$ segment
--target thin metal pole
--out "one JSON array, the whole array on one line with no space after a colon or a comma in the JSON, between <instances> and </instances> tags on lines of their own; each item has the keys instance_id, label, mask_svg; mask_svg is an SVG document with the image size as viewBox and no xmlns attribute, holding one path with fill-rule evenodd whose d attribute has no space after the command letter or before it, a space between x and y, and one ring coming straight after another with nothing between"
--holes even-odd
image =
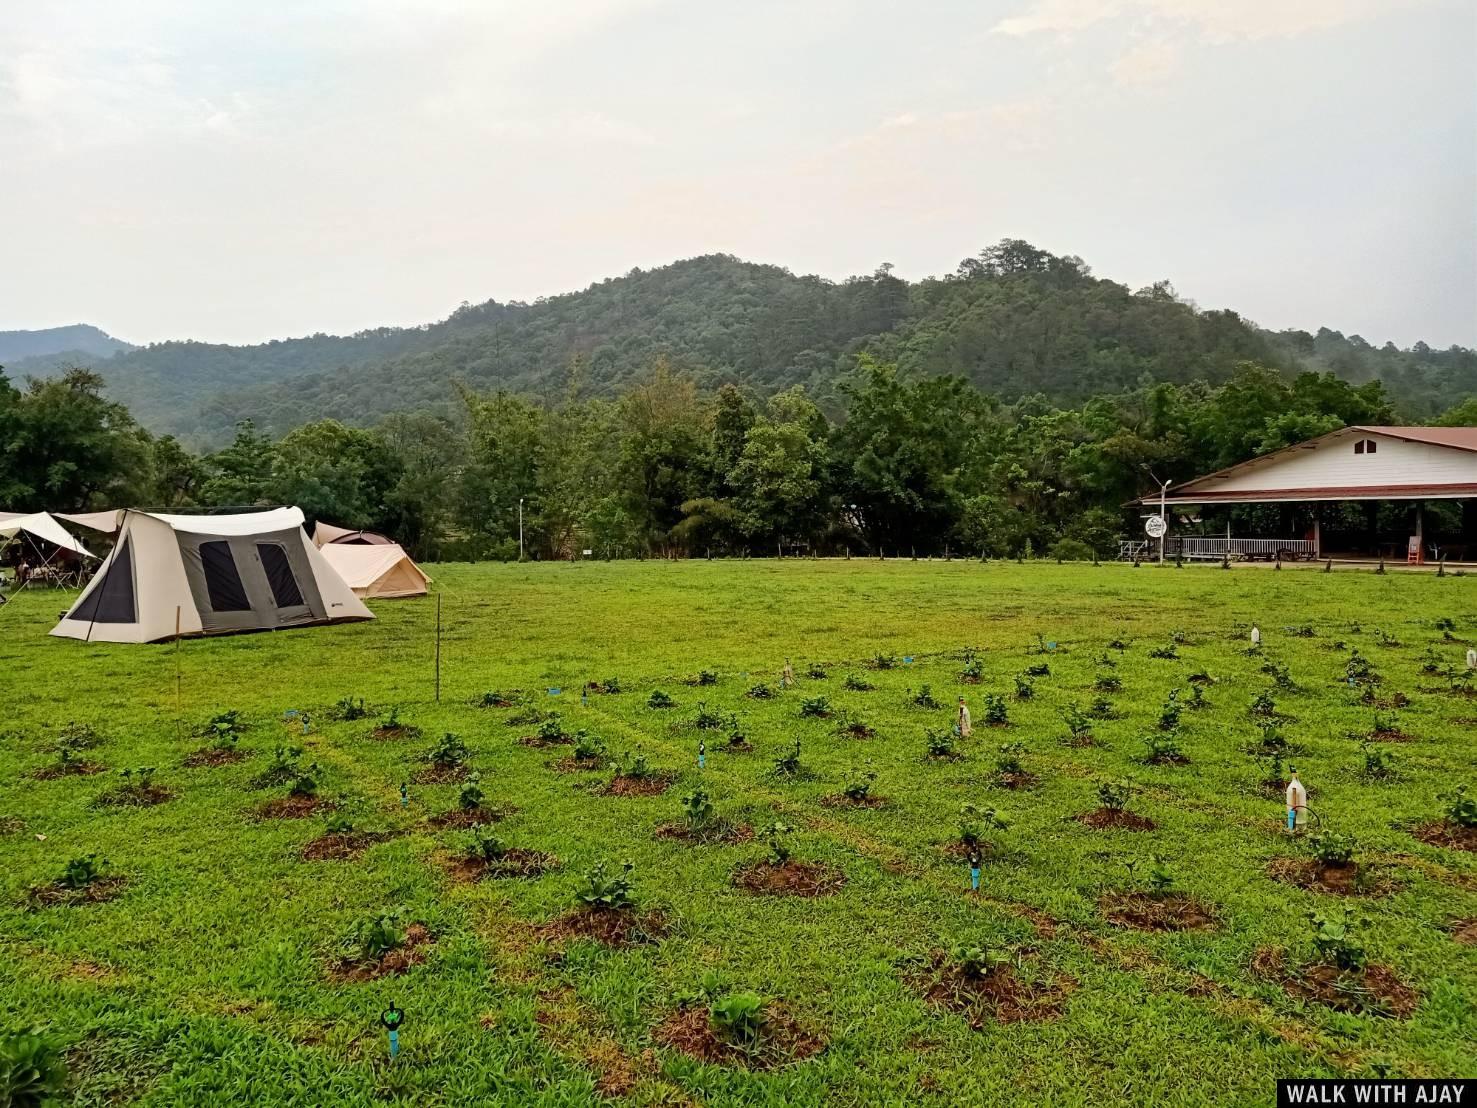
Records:
<instances>
[{"instance_id":1,"label":"thin metal pole","mask_svg":"<svg viewBox=\"0 0 1477 1108\"><path fill-rule=\"evenodd\" d=\"M176 613L174 647L174 655L176 674L176 724L177 740L182 740L182 710L181 706L182 690L182 678L180 649L181 643L181 607L176 605Z\"/></svg>"},{"instance_id":2,"label":"thin metal pole","mask_svg":"<svg viewBox=\"0 0 1477 1108\"><path fill-rule=\"evenodd\" d=\"M519 558L520 562L525 559L524 542L524 529L523 512L524 498L520 498L519 503L519 545L520 553Z\"/></svg>"},{"instance_id":3,"label":"thin metal pole","mask_svg":"<svg viewBox=\"0 0 1477 1108\"><path fill-rule=\"evenodd\" d=\"M435 701L439 704L441 692L441 632L442 628L441 611L441 595L439 590L436 595L435 660Z\"/></svg>"},{"instance_id":4,"label":"thin metal pole","mask_svg":"<svg viewBox=\"0 0 1477 1108\"><path fill-rule=\"evenodd\" d=\"M1159 535L1159 563L1164 565L1165 557L1165 534L1167 533L1166 506L1167 481L1161 484L1160 520L1165 526L1165 530Z\"/></svg>"}]
</instances>

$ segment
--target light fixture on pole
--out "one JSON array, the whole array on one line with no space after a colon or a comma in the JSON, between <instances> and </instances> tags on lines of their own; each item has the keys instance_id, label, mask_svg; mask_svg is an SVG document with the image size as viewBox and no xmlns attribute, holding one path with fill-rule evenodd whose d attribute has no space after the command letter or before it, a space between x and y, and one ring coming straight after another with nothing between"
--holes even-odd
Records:
<instances>
[{"instance_id":1,"label":"light fixture on pole","mask_svg":"<svg viewBox=\"0 0 1477 1108\"><path fill-rule=\"evenodd\" d=\"M520 497L519 502L519 561L523 561L525 556L524 547L524 531L523 514L524 498Z\"/></svg>"},{"instance_id":2,"label":"light fixture on pole","mask_svg":"<svg viewBox=\"0 0 1477 1108\"><path fill-rule=\"evenodd\" d=\"M1166 503L1168 486L1171 482L1167 480L1161 482L1149 467L1145 464L1140 465L1160 487L1160 503L1158 515L1146 521L1146 531L1151 538L1157 538L1159 545L1158 560L1161 565L1165 562L1164 539L1167 531Z\"/></svg>"}]
</instances>

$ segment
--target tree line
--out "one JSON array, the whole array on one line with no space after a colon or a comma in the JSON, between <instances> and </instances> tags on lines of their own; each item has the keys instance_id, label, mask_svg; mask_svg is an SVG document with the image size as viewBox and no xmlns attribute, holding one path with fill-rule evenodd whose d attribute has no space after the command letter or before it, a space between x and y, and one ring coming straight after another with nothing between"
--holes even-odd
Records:
<instances>
[{"instance_id":1,"label":"tree line","mask_svg":"<svg viewBox=\"0 0 1477 1108\"><path fill-rule=\"evenodd\" d=\"M836 386L843 414L832 416L802 384L766 394L731 383L711 389L661 356L614 397L591 389L588 364L578 357L565 367L563 389L551 398L459 387L452 411L391 413L369 428L322 418L273 437L244 420L223 449L199 455L142 428L93 371L79 368L16 388L0 373L0 509L73 511L128 506L173 508L299 504L311 519L388 532L421 559L508 559L519 554L520 514L526 556L768 555L843 552L1106 555L1139 523L1125 502L1155 487L1149 475L1181 480L1348 425L1395 423L1395 409L1379 379L1353 385L1330 372L1287 372L1243 361L1225 381L1150 382L1061 406L1036 393L1008 403L957 375L917 374L863 351ZM1477 423L1476 396L1445 413L1442 423Z\"/></svg>"}]
</instances>

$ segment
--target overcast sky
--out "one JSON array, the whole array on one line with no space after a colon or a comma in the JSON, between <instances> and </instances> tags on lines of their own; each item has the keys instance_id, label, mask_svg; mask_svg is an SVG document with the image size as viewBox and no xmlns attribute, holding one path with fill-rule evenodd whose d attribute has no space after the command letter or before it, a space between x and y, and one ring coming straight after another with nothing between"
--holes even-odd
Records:
<instances>
[{"instance_id":1,"label":"overcast sky","mask_svg":"<svg viewBox=\"0 0 1477 1108\"><path fill-rule=\"evenodd\" d=\"M89 322L134 342L186 337L232 342L441 319L463 300L532 299L640 267L716 251L838 278L891 262L908 278L951 271L964 255L1007 235L1083 257L1098 274L1138 287L1164 277L1203 307L1232 307L1266 327L1332 327L1379 342L1477 345L1477 12L1473 0L974 0L960 3L775 0L54 0L5 6L0 61L0 330Z\"/></svg>"}]
</instances>

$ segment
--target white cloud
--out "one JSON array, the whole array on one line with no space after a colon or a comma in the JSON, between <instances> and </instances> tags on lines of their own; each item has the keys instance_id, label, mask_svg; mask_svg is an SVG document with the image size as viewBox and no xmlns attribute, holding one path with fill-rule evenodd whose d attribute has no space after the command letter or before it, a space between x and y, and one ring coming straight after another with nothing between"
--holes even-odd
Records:
<instances>
[{"instance_id":1,"label":"white cloud","mask_svg":"<svg viewBox=\"0 0 1477 1108\"><path fill-rule=\"evenodd\" d=\"M1136 44L1119 57L1110 67L1110 73L1116 83L1126 86L1141 86L1161 83L1173 75L1179 69L1180 51L1178 47L1163 40L1150 40Z\"/></svg>"},{"instance_id":2,"label":"white cloud","mask_svg":"<svg viewBox=\"0 0 1477 1108\"><path fill-rule=\"evenodd\" d=\"M993 29L996 33L1017 36L1045 33L1066 34L1123 16L1134 16L1153 25L1177 24L1208 41L1252 40L1299 35L1417 6L1420 0L1037 0L1022 13L999 21Z\"/></svg>"}]
</instances>

